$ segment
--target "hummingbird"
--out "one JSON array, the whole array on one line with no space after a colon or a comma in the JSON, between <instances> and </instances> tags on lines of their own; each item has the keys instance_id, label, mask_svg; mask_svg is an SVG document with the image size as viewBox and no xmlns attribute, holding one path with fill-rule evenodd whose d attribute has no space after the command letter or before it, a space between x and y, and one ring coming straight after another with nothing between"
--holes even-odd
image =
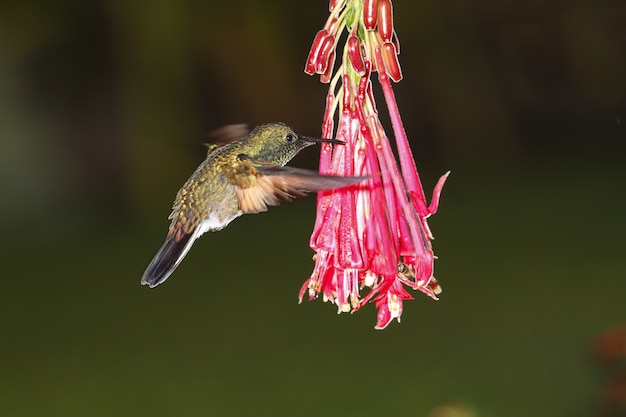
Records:
<instances>
[{"instance_id":1,"label":"hummingbird","mask_svg":"<svg viewBox=\"0 0 626 417\"><path fill-rule=\"evenodd\" d=\"M171 223L165 241L148 266L141 279L141 283L152 288L162 283L171 275L187 254L195 241L206 232L221 230L240 215L264 212L268 207L277 205L282 201L291 201L295 198L305 196L310 192L340 188L355 184L370 177L347 177L322 175L314 171L284 166L305 147L322 142L340 145L345 143L334 139L319 139L300 135L284 123L269 123L258 126L248 133L244 125L232 125L223 127L212 135L223 143L209 146L206 158L177 193L169 219Z\"/></svg>"}]
</instances>

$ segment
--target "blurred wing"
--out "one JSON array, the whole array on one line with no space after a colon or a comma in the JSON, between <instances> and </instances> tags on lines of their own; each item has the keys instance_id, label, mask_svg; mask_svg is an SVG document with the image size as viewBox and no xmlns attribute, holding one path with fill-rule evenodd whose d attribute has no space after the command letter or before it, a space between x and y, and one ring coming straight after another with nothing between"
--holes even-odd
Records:
<instances>
[{"instance_id":1,"label":"blurred wing","mask_svg":"<svg viewBox=\"0 0 626 417\"><path fill-rule=\"evenodd\" d=\"M238 140L244 137L249 133L249 127L245 124L233 124L229 125L226 125L211 132L207 136L209 140L207 144L210 150L214 150L215 148Z\"/></svg>"},{"instance_id":2,"label":"blurred wing","mask_svg":"<svg viewBox=\"0 0 626 417\"><path fill-rule=\"evenodd\" d=\"M249 174L249 179L235 186L240 209L245 213L256 213L266 211L268 206L277 206L283 201L289 202L296 198L305 196L311 192L340 188L355 184L370 177L343 177L322 175L314 171L289 167L285 167L262 161L250 159L244 159L241 164L248 164L250 168L246 170Z\"/></svg>"}]
</instances>

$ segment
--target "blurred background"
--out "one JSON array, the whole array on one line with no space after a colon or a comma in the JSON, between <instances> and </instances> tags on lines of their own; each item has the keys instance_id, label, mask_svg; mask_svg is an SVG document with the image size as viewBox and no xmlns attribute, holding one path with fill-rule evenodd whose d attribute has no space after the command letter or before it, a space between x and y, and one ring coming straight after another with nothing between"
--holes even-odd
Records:
<instances>
[{"instance_id":1,"label":"blurred background","mask_svg":"<svg viewBox=\"0 0 626 417\"><path fill-rule=\"evenodd\" d=\"M139 285L141 275L165 236L173 196L204 156L207 132L227 123L287 122L305 135L319 135L327 86L302 72L310 44L327 17L327 2L285 0L210 2L162 0L157 2L4 1L0 9L0 219L2 230L0 288L0 415L7 416L463 416L626 416L626 376L614 378L625 362L621 333L608 344L617 360L607 364L598 336L626 321L626 194L626 6L619 0L524 1L474 0L395 2L395 25L400 41L404 79L395 89L427 195L440 175L451 169L438 212L429 222L435 235L436 275L444 290L438 303L416 293L417 300L405 303L402 323L375 332L375 307L369 305L357 314L337 316L335 307L318 300L297 305L297 293L313 268L308 239L315 217L315 197L235 220L226 230L202 237L173 277L153 291ZM292 165L315 168L318 153L310 148L295 159ZM381 96L378 106L384 121L387 117Z\"/></svg>"}]
</instances>

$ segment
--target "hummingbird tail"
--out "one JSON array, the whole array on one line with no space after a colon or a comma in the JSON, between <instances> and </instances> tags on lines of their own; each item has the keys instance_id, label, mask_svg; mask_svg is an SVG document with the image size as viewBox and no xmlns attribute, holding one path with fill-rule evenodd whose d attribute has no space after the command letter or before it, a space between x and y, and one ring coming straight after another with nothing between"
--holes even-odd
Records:
<instances>
[{"instance_id":1,"label":"hummingbird tail","mask_svg":"<svg viewBox=\"0 0 626 417\"><path fill-rule=\"evenodd\" d=\"M192 233L188 234L182 234L177 240L175 232L169 235L147 268L142 277L141 281L142 285L148 285L151 289L165 281L174 271L186 255L198 236L198 229Z\"/></svg>"}]
</instances>

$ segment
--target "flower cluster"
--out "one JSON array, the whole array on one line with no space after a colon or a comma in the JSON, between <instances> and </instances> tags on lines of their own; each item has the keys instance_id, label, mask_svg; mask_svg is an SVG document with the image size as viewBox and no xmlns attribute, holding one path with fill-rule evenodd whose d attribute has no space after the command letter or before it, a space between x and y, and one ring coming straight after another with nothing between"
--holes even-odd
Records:
<instances>
[{"instance_id":1,"label":"flower cluster","mask_svg":"<svg viewBox=\"0 0 626 417\"><path fill-rule=\"evenodd\" d=\"M394 29L392 4L390 0L331 0L329 17L323 29L317 33L305 66L306 74L321 74L321 81L329 85L322 131L323 137L333 138L335 117L339 119L335 137L345 142L345 146L322 145L319 171L324 174L350 176L371 176L359 186L337 191L319 193L316 224L309 243L316 253L314 271L300 291L300 302L307 292L311 300L319 295L337 305L339 312L356 311L369 301L374 301L378 309L376 329L383 329L395 318L400 320L404 300L413 299L405 287L421 291L436 300L441 289L433 275L434 256L430 242L433 238L426 219L436 212L440 193L448 174L442 176L435 187L431 204L427 204L396 102L391 83L403 79L398 57L400 46ZM370 79L372 72L377 72L391 120L400 163L398 167L389 139L379 119ZM338 42L344 30L348 33L342 52L338 52ZM340 54L337 72L332 71Z\"/></svg>"}]
</instances>

